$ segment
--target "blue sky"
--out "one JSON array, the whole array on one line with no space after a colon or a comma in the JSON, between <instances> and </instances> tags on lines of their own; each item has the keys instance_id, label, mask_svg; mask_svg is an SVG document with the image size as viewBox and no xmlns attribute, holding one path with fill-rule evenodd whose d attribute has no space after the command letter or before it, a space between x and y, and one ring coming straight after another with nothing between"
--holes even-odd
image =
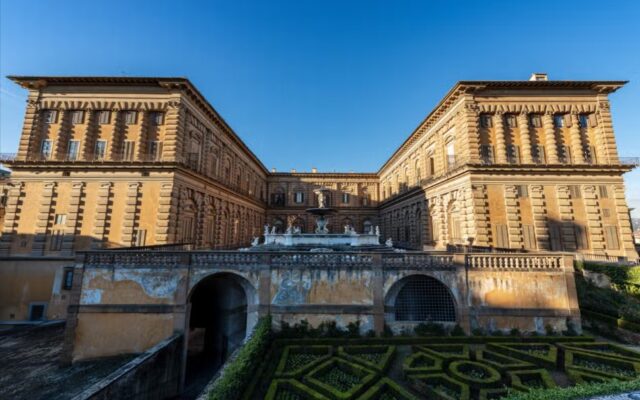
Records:
<instances>
[{"instance_id":1,"label":"blue sky","mask_svg":"<svg viewBox=\"0 0 640 400\"><path fill-rule=\"evenodd\" d=\"M24 109L25 92L4 77L9 74L38 75L73 75L188 76L268 168L331 171L376 171L458 79L527 79L531 72L548 72L551 79L623 79L631 82L610 98L621 156L640 156L640 1L538 1L534 3L522 1L227 1L37 1L0 0L0 152L9 153L16 151ZM640 210L640 171L627 174L628 200Z\"/></svg>"}]
</instances>

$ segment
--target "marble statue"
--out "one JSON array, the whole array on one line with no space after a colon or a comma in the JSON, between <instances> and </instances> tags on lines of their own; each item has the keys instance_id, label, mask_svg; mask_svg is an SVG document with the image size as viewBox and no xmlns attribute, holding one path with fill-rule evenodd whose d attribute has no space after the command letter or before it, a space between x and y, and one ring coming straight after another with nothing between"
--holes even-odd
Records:
<instances>
[{"instance_id":1,"label":"marble statue","mask_svg":"<svg viewBox=\"0 0 640 400\"><path fill-rule=\"evenodd\" d=\"M250 246L255 247L259 245L259 237L255 236L257 237L253 237L253 239Z\"/></svg>"},{"instance_id":2,"label":"marble statue","mask_svg":"<svg viewBox=\"0 0 640 400\"><path fill-rule=\"evenodd\" d=\"M276 226L273 226L271 229L271 234L274 235L276 234Z\"/></svg>"},{"instance_id":3,"label":"marble statue","mask_svg":"<svg viewBox=\"0 0 640 400\"><path fill-rule=\"evenodd\" d=\"M269 226L270 225L266 224L264 226L264 233L262 234L266 235L264 236L269 235Z\"/></svg>"},{"instance_id":4,"label":"marble statue","mask_svg":"<svg viewBox=\"0 0 640 400\"><path fill-rule=\"evenodd\" d=\"M388 238L385 243L385 246L391 248L393 247L393 242L392 238Z\"/></svg>"},{"instance_id":5,"label":"marble statue","mask_svg":"<svg viewBox=\"0 0 640 400\"><path fill-rule=\"evenodd\" d=\"M293 230L293 234L301 234L301 228L297 226L294 226Z\"/></svg>"},{"instance_id":6,"label":"marble statue","mask_svg":"<svg viewBox=\"0 0 640 400\"><path fill-rule=\"evenodd\" d=\"M375 229L375 234L378 236L380 236L380 230L379 226L376 226Z\"/></svg>"},{"instance_id":7,"label":"marble statue","mask_svg":"<svg viewBox=\"0 0 640 400\"><path fill-rule=\"evenodd\" d=\"M326 197L323 190L315 190L314 193L316 193L318 197L318 208L326 208Z\"/></svg>"}]
</instances>

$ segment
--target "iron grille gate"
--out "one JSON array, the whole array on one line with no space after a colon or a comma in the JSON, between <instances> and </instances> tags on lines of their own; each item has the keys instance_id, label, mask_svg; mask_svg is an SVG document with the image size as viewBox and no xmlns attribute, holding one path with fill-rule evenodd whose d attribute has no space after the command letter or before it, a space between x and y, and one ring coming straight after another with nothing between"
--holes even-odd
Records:
<instances>
[{"instance_id":1,"label":"iron grille gate","mask_svg":"<svg viewBox=\"0 0 640 400\"><path fill-rule=\"evenodd\" d=\"M447 287L436 279L425 276L417 276L409 279L401 289L395 301L395 317L396 321L407 321L424 322L428 321L441 322L456 322L455 309L452 297Z\"/></svg>"}]
</instances>

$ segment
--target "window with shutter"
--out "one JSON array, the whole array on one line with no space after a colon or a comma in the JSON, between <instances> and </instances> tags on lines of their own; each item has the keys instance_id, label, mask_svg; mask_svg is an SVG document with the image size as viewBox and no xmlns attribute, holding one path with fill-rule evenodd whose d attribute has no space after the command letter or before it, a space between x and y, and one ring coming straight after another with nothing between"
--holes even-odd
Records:
<instances>
[{"instance_id":1,"label":"window with shutter","mask_svg":"<svg viewBox=\"0 0 640 400\"><path fill-rule=\"evenodd\" d=\"M605 185L599 185L599 192L600 198L608 198L608 193L607 186Z\"/></svg>"},{"instance_id":2,"label":"window with shutter","mask_svg":"<svg viewBox=\"0 0 640 400\"><path fill-rule=\"evenodd\" d=\"M128 161L132 161L134 158L134 154L135 142L133 141L125 141L124 143L124 147L123 160Z\"/></svg>"},{"instance_id":3,"label":"window with shutter","mask_svg":"<svg viewBox=\"0 0 640 400\"><path fill-rule=\"evenodd\" d=\"M555 223L550 223L548 227L549 227L550 242L552 252L553 251L562 251L563 246L561 236L561 229L559 224Z\"/></svg>"},{"instance_id":4,"label":"window with shutter","mask_svg":"<svg viewBox=\"0 0 640 400\"><path fill-rule=\"evenodd\" d=\"M569 146L561 145L559 151L559 157L561 162L563 163L570 164L572 159L571 154L571 150Z\"/></svg>"},{"instance_id":5,"label":"window with shutter","mask_svg":"<svg viewBox=\"0 0 640 400\"><path fill-rule=\"evenodd\" d=\"M531 225L523 225L523 230L524 248L527 249L533 250L537 248L535 237L535 231L533 226Z\"/></svg>"},{"instance_id":6,"label":"window with shutter","mask_svg":"<svg viewBox=\"0 0 640 400\"><path fill-rule=\"evenodd\" d=\"M53 124L57 122L57 111L55 110L45 110L43 113L45 122L49 124Z\"/></svg>"},{"instance_id":7,"label":"window with shutter","mask_svg":"<svg viewBox=\"0 0 640 400\"><path fill-rule=\"evenodd\" d=\"M564 114L563 116L564 122L564 126L567 127L571 127L572 125L572 118L571 114Z\"/></svg>"},{"instance_id":8,"label":"window with shutter","mask_svg":"<svg viewBox=\"0 0 640 400\"><path fill-rule=\"evenodd\" d=\"M98 123L103 125L108 123L109 125L111 112L107 110L102 110L104 111L99 111L98 116Z\"/></svg>"},{"instance_id":9,"label":"window with shutter","mask_svg":"<svg viewBox=\"0 0 640 400\"><path fill-rule=\"evenodd\" d=\"M493 146L489 145L481 145L481 152L482 162L485 164L492 164L493 162Z\"/></svg>"},{"instance_id":10,"label":"window with shutter","mask_svg":"<svg viewBox=\"0 0 640 400\"><path fill-rule=\"evenodd\" d=\"M570 194L573 199L577 199L581 198L581 190L580 186L576 185L570 185L569 188Z\"/></svg>"},{"instance_id":11,"label":"window with shutter","mask_svg":"<svg viewBox=\"0 0 640 400\"><path fill-rule=\"evenodd\" d=\"M136 124L137 118L137 112L135 111L126 111L125 116L125 122L127 125Z\"/></svg>"},{"instance_id":12,"label":"window with shutter","mask_svg":"<svg viewBox=\"0 0 640 400\"><path fill-rule=\"evenodd\" d=\"M72 112L72 123L75 124L79 124L83 123L84 112L80 110L77 110Z\"/></svg>"},{"instance_id":13,"label":"window with shutter","mask_svg":"<svg viewBox=\"0 0 640 400\"><path fill-rule=\"evenodd\" d=\"M546 161L545 153L545 149L543 145L538 145L533 147L533 153L534 162L535 162L539 164L544 164Z\"/></svg>"},{"instance_id":14,"label":"window with shutter","mask_svg":"<svg viewBox=\"0 0 640 400\"><path fill-rule=\"evenodd\" d=\"M518 185L517 187L518 197L521 198L528 198L528 186L526 185Z\"/></svg>"},{"instance_id":15,"label":"window with shutter","mask_svg":"<svg viewBox=\"0 0 640 400\"><path fill-rule=\"evenodd\" d=\"M556 128L560 128L564 127L564 120L563 115L557 114L553 116L554 125Z\"/></svg>"},{"instance_id":16,"label":"window with shutter","mask_svg":"<svg viewBox=\"0 0 640 400\"><path fill-rule=\"evenodd\" d=\"M509 247L509 243L508 230L507 226L502 224L497 224L496 227L496 239L497 239L496 243L496 247L501 248L507 248Z\"/></svg>"},{"instance_id":17,"label":"window with shutter","mask_svg":"<svg viewBox=\"0 0 640 400\"><path fill-rule=\"evenodd\" d=\"M48 139L46 139L42 141L41 150L41 155L43 159L48 159L51 157L52 153L52 148L53 144L52 140Z\"/></svg>"},{"instance_id":18,"label":"window with shutter","mask_svg":"<svg viewBox=\"0 0 640 400\"><path fill-rule=\"evenodd\" d=\"M507 149L509 163L518 164L520 161L520 151L519 146L515 145L509 145Z\"/></svg>"},{"instance_id":19,"label":"window with shutter","mask_svg":"<svg viewBox=\"0 0 640 400\"><path fill-rule=\"evenodd\" d=\"M588 115L584 114L580 114L579 117L579 124L581 128L586 128L589 126Z\"/></svg>"},{"instance_id":20,"label":"window with shutter","mask_svg":"<svg viewBox=\"0 0 640 400\"><path fill-rule=\"evenodd\" d=\"M531 114L529 118L529 122L532 127L539 128L542 126L541 116L537 114Z\"/></svg>"},{"instance_id":21,"label":"window with shutter","mask_svg":"<svg viewBox=\"0 0 640 400\"><path fill-rule=\"evenodd\" d=\"M587 232L587 228L579 225L575 225L574 227L574 231L576 238L576 245L578 250L582 250L587 249L589 248Z\"/></svg>"},{"instance_id":22,"label":"window with shutter","mask_svg":"<svg viewBox=\"0 0 640 400\"><path fill-rule=\"evenodd\" d=\"M513 128L517 127L517 119L515 115L511 114L507 114L506 117L506 124L509 128Z\"/></svg>"},{"instance_id":23,"label":"window with shutter","mask_svg":"<svg viewBox=\"0 0 640 400\"><path fill-rule=\"evenodd\" d=\"M618 236L617 227L615 226L605 226L605 237L606 245L607 249L612 250L619 250L619 240Z\"/></svg>"},{"instance_id":24,"label":"window with shutter","mask_svg":"<svg viewBox=\"0 0 640 400\"><path fill-rule=\"evenodd\" d=\"M144 246L146 242L146 230L142 229L139 229L134 232L134 246L141 247L139 246Z\"/></svg>"}]
</instances>

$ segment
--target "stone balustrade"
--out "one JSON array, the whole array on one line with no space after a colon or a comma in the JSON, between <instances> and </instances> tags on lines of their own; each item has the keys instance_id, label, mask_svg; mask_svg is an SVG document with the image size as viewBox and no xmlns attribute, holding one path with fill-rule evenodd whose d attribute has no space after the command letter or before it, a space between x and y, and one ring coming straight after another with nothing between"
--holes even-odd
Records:
<instances>
[{"instance_id":1,"label":"stone balustrade","mask_svg":"<svg viewBox=\"0 0 640 400\"><path fill-rule=\"evenodd\" d=\"M555 255L540 253L536 254L470 254L466 256L466 266L470 268L477 269L518 270L545 270L562 269L564 265L563 257L573 257L566 255Z\"/></svg>"}]
</instances>

